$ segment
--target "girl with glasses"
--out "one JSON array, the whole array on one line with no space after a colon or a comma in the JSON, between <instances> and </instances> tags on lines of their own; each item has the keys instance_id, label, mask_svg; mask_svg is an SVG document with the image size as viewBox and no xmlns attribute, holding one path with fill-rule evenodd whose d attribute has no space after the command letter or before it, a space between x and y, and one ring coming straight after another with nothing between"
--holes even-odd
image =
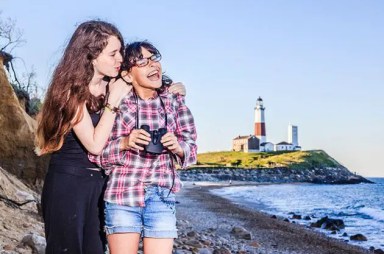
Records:
<instances>
[{"instance_id":1,"label":"girl with glasses","mask_svg":"<svg viewBox=\"0 0 384 254\"><path fill-rule=\"evenodd\" d=\"M120 114L116 119L114 128L107 145L99 156L90 156L91 160L105 169L109 178L104 196L105 206L105 226L111 254L126 254L137 253L140 239L143 238L144 254L172 254L173 240L177 235L175 209L175 193L181 189L181 183L175 168L175 162L183 168L196 162L196 131L192 114L186 105L182 96L169 93L167 86L172 80L162 74L161 56L159 51L147 41L141 41L127 45L124 59L122 76L125 81L134 87L122 101L120 108ZM155 146L160 149L151 150L149 146Z\"/></svg>"}]
</instances>

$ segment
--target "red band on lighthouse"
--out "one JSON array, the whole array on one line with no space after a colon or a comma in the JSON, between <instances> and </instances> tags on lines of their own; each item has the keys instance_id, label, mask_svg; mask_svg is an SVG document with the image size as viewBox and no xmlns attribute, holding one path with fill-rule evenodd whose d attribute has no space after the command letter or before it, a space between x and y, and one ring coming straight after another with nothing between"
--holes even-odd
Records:
<instances>
[{"instance_id":1,"label":"red band on lighthouse","mask_svg":"<svg viewBox=\"0 0 384 254\"><path fill-rule=\"evenodd\" d=\"M266 132L265 123L263 122L256 122L255 125L255 129L254 127L255 132L255 136L266 136Z\"/></svg>"}]
</instances>

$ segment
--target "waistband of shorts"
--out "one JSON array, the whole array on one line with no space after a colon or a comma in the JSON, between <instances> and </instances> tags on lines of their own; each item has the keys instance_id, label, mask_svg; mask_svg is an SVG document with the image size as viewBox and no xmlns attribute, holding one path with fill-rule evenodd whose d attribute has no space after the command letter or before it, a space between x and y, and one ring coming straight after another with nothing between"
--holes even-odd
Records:
<instances>
[{"instance_id":1,"label":"waistband of shorts","mask_svg":"<svg viewBox=\"0 0 384 254\"><path fill-rule=\"evenodd\" d=\"M70 166L54 164L50 164L48 172L61 173L74 175L81 176L88 176L92 177L94 176L105 177L105 173L101 169L97 170L94 169L96 168L89 169L91 168L78 167L74 166Z\"/></svg>"}]
</instances>

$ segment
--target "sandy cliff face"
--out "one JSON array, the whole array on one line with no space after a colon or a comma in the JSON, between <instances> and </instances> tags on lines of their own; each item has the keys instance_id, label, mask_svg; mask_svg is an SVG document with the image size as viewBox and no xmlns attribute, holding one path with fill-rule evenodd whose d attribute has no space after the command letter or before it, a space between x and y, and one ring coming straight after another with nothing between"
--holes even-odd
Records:
<instances>
[{"instance_id":1,"label":"sandy cliff face","mask_svg":"<svg viewBox=\"0 0 384 254\"><path fill-rule=\"evenodd\" d=\"M28 187L14 176L0 167L0 242L0 253L39 253L38 249L44 249L45 245L43 224L37 208L40 201L39 195ZM39 239L39 242L35 241L26 241L33 238Z\"/></svg>"},{"instance_id":2,"label":"sandy cliff face","mask_svg":"<svg viewBox=\"0 0 384 254\"><path fill-rule=\"evenodd\" d=\"M0 166L18 177L27 183L37 186L40 186L46 171L48 160L48 158L36 156L34 152L34 133L36 126L36 121L26 114L26 112L22 109L16 96L12 88L7 79L5 71L3 67L2 59L0 57L0 144Z\"/></svg>"}]
</instances>

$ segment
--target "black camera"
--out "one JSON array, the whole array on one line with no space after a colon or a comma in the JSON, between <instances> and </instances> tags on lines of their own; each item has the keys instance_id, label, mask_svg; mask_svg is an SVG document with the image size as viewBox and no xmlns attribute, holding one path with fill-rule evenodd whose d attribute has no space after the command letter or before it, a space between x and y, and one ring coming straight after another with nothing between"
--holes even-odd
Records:
<instances>
[{"instance_id":1,"label":"black camera","mask_svg":"<svg viewBox=\"0 0 384 254\"><path fill-rule=\"evenodd\" d=\"M160 154L163 152L164 148L162 143L160 142L163 135L167 133L167 129L165 128L159 128L158 130L154 130L150 131L150 127L147 125L141 125L141 127L140 128L144 130L150 134L151 136L151 140L149 144L145 146L144 145L144 150L149 153L156 154Z\"/></svg>"}]
</instances>

